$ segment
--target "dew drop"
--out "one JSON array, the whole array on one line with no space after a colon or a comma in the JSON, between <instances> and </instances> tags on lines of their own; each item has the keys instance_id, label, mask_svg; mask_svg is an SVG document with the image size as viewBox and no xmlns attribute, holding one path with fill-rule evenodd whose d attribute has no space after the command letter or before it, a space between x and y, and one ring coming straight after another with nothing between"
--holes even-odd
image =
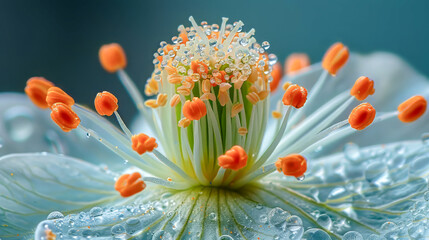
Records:
<instances>
[{"instance_id":1,"label":"dew drop","mask_svg":"<svg viewBox=\"0 0 429 240\"><path fill-rule=\"evenodd\" d=\"M421 139L423 143L426 147L429 147L429 132L425 132L427 133L423 133L421 136Z\"/></svg>"},{"instance_id":2,"label":"dew drop","mask_svg":"<svg viewBox=\"0 0 429 240\"><path fill-rule=\"evenodd\" d=\"M61 212L57 211L55 211L51 212L47 217L47 220L51 220L56 219L64 218L64 216Z\"/></svg>"},{"instance_id":3,"label":"dew drop","mask_svg":"<svg viewBox=\"0 0 429 240\"><path fill-rule=\"evenodd\" d=\"M34 120L30 111L26 108L21 106L16 106L18 107L13 107L7 110L4 114L5 127L7 132L8 132L9 136L13 141L20 142L26 141L27 139L31 137L35 130Z\"/></svg>"},{"instance_id":4,"label":"dew drop","mask_svg":"<svg viewBox=\"0 0 429 240\"><path fill-rule=\"evenodd\" d=\"M113 235L118 234L120 234L125 233L125 229L122 225L118 224L116 225L115 225L111 228L111 232Z\"/></svg>"},{"instance_id":5,"label":"dew drop","mask_svg":"<svg viewBox=\"0 0 429 240\"><path fill-rule=\"evenodd\" d=\"M90 213L89 211L91 217L95 217L100 216L104 213L103 212L102 208L98 207L93 207L90 211Z\"/></svg>"},{"instance_id":6,"label":"dew drop","mask_svg":"<svg viewBox=\"0 0 429 240\"><path fill-rule=\"evenodd\" d=\"M265 42L262 42L261 46L264 50L268 50L270 47L270 45L268 41L263 41Z\"/></svg>"},{"instance_id":7,"label":"dew drop","mask_svg":"<svg viewBox=\"0 0 429 240\"><path fill-rule=\"evenodd\" d=\"M305 179L305 175L303 175L296 178L298 181L304 181Z\"/></svg>"},{"instance_id":8,"label":"dew drop","mask_svg":"<svg viewBox=\"0 0 429 240\"><path fill-rule=\"evenodd\" d=\"M380 230L382 233L386 233L392 231L396 228L396 224L392 222L386 222L381 226Z\"/></svg>"},{"instance_id":9,"label":"dew drop","mask_svg":"<svg viewBox=\"0 0 429 240\"><path fill-rule=\"evenodd\" d=\"M88 131L86 134L87 139L88 138L92 137L91 136L91 135Z\"/></svg>"},{"instance_id":10,"label":"dew drop","mask_svg":"<svg viewBox=\"0 0 429 240\"><path fill-rule=\"evenodd\" d=\"M360 160L361 156L360 150L358 145L354 143L346 143L344 146L344 150L343 148L345 158L350 161L355 162L359 160Z\"/></svg>"},{"instance_id":11,"label":"dew drop","mask_svg":"<svg viewBox=\"0 0 429 240\"><path fill-rule=\"evenodd\" d=\"M268 213L268 217L269 223L276 227L280 228L283 227L284 224L287 218L290 217L291 214L288 212L278 207L275 208L274 208Z\"/></svg>"},{"instance_id":12,"label":"dew drop","mask_svg":"<svg viewBox=\"0 0 429 240\"><path fill-rule=\"evenodd\" d=\"M277 56L274 54L269 54L268 57L268 64L270 65L274 65L277 61Z\"/></svg>"},{"instance_id":13,"label":"dew drop","mask_svg":"<svg viewBox=\"0 0 429 240\"><path fill-rule=\"evenodd\" d=\"M342 238L342 240L363 240L363 238L361 234L355 231L350 231L346 233L345 233Z\"/></svg>"},{"instance_id":14,"label":"dew drop","mask_svg":"<svg viewBox=\"0 0 429 240\"><path fill-rule=\"evenodd\" d=\"M263 205L259 203L257 204L256 205L256 209L261 210L263 207Z\"/></svg>"},{"instance_id":15,"label":"dew drop","mask_svg":"<svg viewBox=\"0 0 429 240\"><path fill-rule=\"evenodd\" d=\"M228 235L223 235L219 237L218 240L234 240L234 238Z\"/></svg>"},{"instance_id":16,"label":"dew drop","mask_svg":"<svg viewBox=\"0 0 429 240\"><path fill-rule=\"evenodd\" d=\"M217 217L216 213L212 212L213 213L210 213L208 217L209 217L210 220L214 221L218 218Z\"/></svg>"},{"instance_id":17,"label":"dew drop","mask_svg":"<svg viewBox=\"0 0 429 240\"><path fill-rule=\"evenodd\" d=\"M427 201L429 201L429 191L426 191L424 194L424 199Z\"/></svg>"},{"instance_id":18,"label":"dew drop","mask_svg":"<svg viewBox=\"0 0 429 240\"><path fill-rule=\"evenodd\" d=\"M170 233L167 232L163 230L162 230L155 232L152 238L152 240L171 240L173 239Z\"/></svg>"},{"instance_id":19,"label":"dew drop","mask_svg":"<svg viewBox=\"0 0 429 240\"><path fill-rule=\"evenodd\" d=\"M301 218L295 215L291 215L293 216L288 217L286 221L286 229L290 232L289 239L293 240L297 239L295 240L301 239L302 236L304 232L304 229L303 224Z\"/></svg>"},{"instance_id":20,"label":"dew drop","mask_svg":"<svg viewBox=\"0 0 429 240\"><path fill-rule=\"evenodd\" d=\"M383 186L388 184L391 182L386 164L387 163L381 162L374 162L367 166L367 167L364 173L365 177L366 180L371 184L378 186Z\"/></svg>"},{"instance_id":21,"label":"dew drop","mask_svg":"<svg viewBox=\"0 0 429 240\"><path fill-rule=\"evenodd\" d=\"M321 214L317 219L317 223L323 227L324 228L330 230L332 226L332 221L330 217L326 214Z\"/></svg>"},{"instance_id":22,"label":"dew drop","mask_svg":"<svg viewBox=\"0 0 429 240\"><path fill-rule=\"evenodd\" d=\"M305 231L302 237L303 240L331 240L330 236L324 231L320 229L314 228L310 229L307 229L309 230Z\"/></svg>"},{"instance_id":23,"label":"dew drop","mask_svg":"<svg viewBox=\"0 0 429 240\"><path fill-rule=\"evenodd\" d=\"M268 216L266 214L262 214L261 216L260 214L259 221L264 224L268 222Z\"/></svg>"}]
</instances>

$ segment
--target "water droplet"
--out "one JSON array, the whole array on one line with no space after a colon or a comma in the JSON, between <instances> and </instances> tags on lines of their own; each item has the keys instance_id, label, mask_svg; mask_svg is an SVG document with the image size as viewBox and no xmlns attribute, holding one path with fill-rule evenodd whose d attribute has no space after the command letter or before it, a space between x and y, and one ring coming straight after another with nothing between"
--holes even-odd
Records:
<instances>
[{"instance_id":1,"label":"water droplet","mask_svg":"<svg viewBox=\"0 0 429 240\"><path fill-rule=\"evenodd\" d=\"M270 47L270 45L268 41L263 41L265 42L262 42L261 46L264 50L268 50Z\"/></svg>"},{"instance_id":2,"label":"water droplet","mask_svg":"<svg viewBox=\"0 0 429 240\"><path fill-rule=\"evenodd\" d=\"M354 143L346 143L344 146L344 150L343 148L345 158L350 161L355 162L359 160L360 160L361 156L360 150L358 145Z\"/></svg>"},{"instance_id":3,"label":"water droplet","mask_svg":"<svg viewBox=\"0 0 429 240\"><path fill-rule=\"evenodd\" d=\"M234 240L234 238L228 235L223 235L219 237L218 240Z\"/></svg>"},{"instance_id":4,"label":"water droplet","mask_svg":"<svg viewBox=\"0 0 429 240\"><path fill-rule=\"evenodd\" d=\"M274 54L269 54L268 57L268 64L270 65L274 65L277 61L277 56Z\"/></svg>"},{"instance_id":5,"label":"water droplet","mask_svg":"<svg viewBox=\"0 0 429 240\"><path fill-rule=\"evenodd\" d=\"M90 212L90 216L95 217L100 216L104 213L103 212L102 208L98 207L94 207L90 210L89 214Z\"/></svg>"},{"instance_id":6,"label":"water droplet","mask_svg":"<svg viewBox=\"0 0 429 240\"><path fill-rule=\"evenodd\" d=\"M324 228L330 230L332 226L332 221L330 217L326 214L321 214L317 219L318 224L319 224Z\"/></svg>"},{"instance_id":7,"label":"water droplet","mask_svg":"<svg viewBox=\"0 0 429 240\"><path fill-rule=\"evenodd\" d=\"M217 217L216 213L212 212L213 213L210 213L208 217L209 217L210 220L214 221L218 218Z\"/></svg>"},{"instance_id":8,"label":"water droplet","mask_svg":"<svg viewBox=\"0 0 429 240\"><path fill-rule=\"evenodd\" d=\"M260 214L259 221L264 224L268 222L268 216L266 214L262 214L261 216Z\"/></svg>"},{"instance_id":9,"label":"water droplet","mask_svg":"<svg viewBox=\"0 0 429 240\"><path fill-rule=\"evenodd\" d=\"M111 232L113 235L118 234L120 234L125 233L125 229L122 225L118 224L116 225L115 225L111 228Z\"/></svg>"},{"instance_id":10,"label":"water droplet","mask_svg":"<svg viewBox=\"0 0 429 240\"><path fill-rule=\"evenodd\" d=\"M51 212L47 217L47 220L51 220L56 219L64 218L64 216L61 212L57 211L55 211Z\"/></svg>"},{"instance_id":11,"label":"water droplet","mask_svg":"<svg viewBox=\"0 0 429 240\"><path fill-rule=\"evenodd\" d=\"M286 221L286 229L290 232L289 237L289 239L293 240L297 239L295 240L301 239L302 236L304 232L303 224L301 218L295 215L291 215L293 216L288 217Z\"/></svg>"},{"instance_id":12,"label":"water droplet","mask_svg":"<svg viewBox=\"0 0 429 240\"><path fill-rule=\"evenodd\" d=\"M386 233L392 231L396 228L396 224L392 222L386 222L381 226L380 230L382 233Z\"/></svg>"},{"instance_id":13,"label":"water droplet","mask_svg":"<svg viewBox=\"0 0 429 240\"><path fill-rule=\"evenodd\" d=\"M171 240L173 239L170 233L167 232L163 230L162 230L155 232L152 238L152 240Z\"/></svg>"},{"instance_id":14,"label":"water droplet","mask_svg":"<svg viewBox=\"0 0 429 240\"><path fill-rule=\"evenodd\" d=\"M35 130L34 119L29 109L25 107L21 106L18 106L8 109L4 114L5 127L11 139L17 142L21 142L25 141L32 136Z\"/></svg>"},{"instance_id":15,"label":"water droplet","mask_svg":"<svg viewBox=\"0 0 429 240\"><path fill-rule=\"evenodd\" d=\"M298 181L304 181L305 179L305 175L303 175L296 178Z\"/></svg>"},{"instance_id":16,"label":"water droplet","mask_svg":"<svg viewBox=\"0 0 429 240\"><path fill-rule=\"evenodd\" d=\"M371 184L378 186L383 186L391 183L386 163L382 162L374 162L367 166L367 167L364 173L365 177L366 180Z\"/></svg>"},{"instance_id":17,"label":"water droplet","mask_svg":"<svg viewBox=\"0 0 429 240\"><path fill-rule=\"evenodd\" d=\"M91 136L91 135L88 131L86 134L87 139L88 138L92 137Z\"/></svg>"},{"instance_id":18,"label":"water droplet","mask_svg":"<svg viewBox=\"0 0 429 240\"><path fill-rule=\"evenodd\" d=\"M423 133L421 136L421 139L423 143L426 147L429 147L429 132L425 132L427 133Z\"/></svg>"},{"instance_id":19,"label":"water droplet","mask_svg":"<svg viewBox=\"0 0 429 240\"><path fill-rule=\"evenodd\" d=\"M361 234L355 231L350 231L346 233L343 236L342 240L363 240L363 238Z\"/></svg>"},{"instance_id":20,"label":"water droplet","mask_svg":"<svg viewBox=\"0 0 429 240\"><path fill-rule=\"evenodd\" d=\"M424 199L427 201L429 201L429 191L426 191L424 194Z\"/></svg>"},{"instance_id":21,"label":"water droplet","mask_svg":"<svg viewBox=\"0 0 429 240\"><path fill-rule=\"evenodd\" d=\"M290 217L290 213L278 207L277 208L273 208L268 214L268 217L269 223L276 227L280 228L283 227L284 224L287 218Z\"/></svg>"},{"instance_id":22,"label":"water droplet","mask_svg":"<svg viewBox=\"0 0 429 240\"><path fill-rule=\"evenodd\" d=\"M324 231L320 229L314 228L310 229L307 229L309 230L305 231L302 237L302 239L309 240L331 240L329 234Z\"/></svg>"},{"instance_id":23,"label":"water droplet","mask_svg":"<svg viewBox=\"0 0 429 240\"><path fill-rule=\"evenodd\" d=\"M256 205L256 209L261 210L263 207L263 205L259 203Z\"/></svg>"}]
</instances>

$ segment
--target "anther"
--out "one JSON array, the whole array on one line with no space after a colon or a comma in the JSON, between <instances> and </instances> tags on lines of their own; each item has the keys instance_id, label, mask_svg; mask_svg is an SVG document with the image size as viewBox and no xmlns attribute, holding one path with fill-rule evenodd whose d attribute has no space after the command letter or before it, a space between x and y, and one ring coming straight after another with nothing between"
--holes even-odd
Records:
<instances>
[{"instance_id":1,"label":"anther","mask_svg":"<svg viewBox=\"0 0 429 240\"><path fill-rule=\"evenodd\" d=\"M218 163L222 168L229 169L236 171L246 166L248 157L246 152L245 151L241 146L237 145L235 146L234 146L223 155L219 156L218 159Z\"/></svg>"},{"instance_id":2,"label":"anther","mask_svg":"<svg viewBox=\"0 0 429 240\"><path fill-rule=\"evenodd\" d=\"M206 106L202 100L196 97L195 96L192 100L192 101L187 100L184 105L182 111L183 111L183 115L188 119L193 120L199 120L207 114L207 111Z\"/></svg>"},{"instance_id":3,"label":"anther","mask_svg":"<svg viewBox=\"0 0 429 240\"><path fill-rule=\"evenodd\" d=\"M98 93L94 101L95 108L99 115L105 116L103 115L110 116L118 109L118 101L116 97L112 94L110 92L104 91Z\"/></svg>"},{"instance_id":4,"label":"anther","mask_svg":"<svg viewBox=\"0 0 429 240\"><path fill-rule=\"evenodd\" d=\"M171 107L175 107L180 101L180 96L177 94L173 95L173 96L170 101L170 105Z\"/></svg>"},{"instance_id":5,"label":"anther","mask_svg":"<svg viewBox=\"0 0 429 240\"><path fill-rule=\"evenodd\" d=\"M332 75L336 75L337 71L344 66L347 61L349 57L349 52L348 48L341 43L337 43L333 44L326 52L322 62L322 67Z\"/></svg>"},{"instance_id":6,"label":"anther","mask_svg":"<svg viewBox=\"0 0 429 240\"><path fill-rule=\"evenodd\" d=\"M183 78L184 77L178 74L171 74L173 75L168 75L167 80L169 83L174 84L179 84L182 80Z\"/></svg>"},{"instance_id":7,"label":"anther","mask_svg":"<svg viewBox=\"0 0 429 240\"><path fill-rule=\"evenodd\" d=\"M214 94L212 93L203 93L205 94L201 95L200 99L203 100L207 100L216 101L216 98Z\"/></svg>"},{"instance_id":8,"label":"anther","mask_svg":"<svg viewBox=\"0 0 429 240\"><path fill-rule=\"evenodd\" d=\"M425 113L427 106L427 102L425 98L421 96L414 96L401 103L398 107L398 113L399 111L398 118L403 122L411 122L415 121L419 118Z\"/></svg>"},{"instance_id":9,"label":"anther","mask_svg":"<svg viewBox=\"0 0 429 240\"><path fill-rule=\"evenodd\" d=\"M189 87L185 86L182 86L178 87L176 91L178 91L176 92L184 96L189 96L191 92L191 89Z\"/></svg>"},{"instance_id":10,"label":"anther","mask_svg":"<svg viewBox=\"0 0 429 240\"><path fill-rule=\"evenodd\" d=\"M361 101L365 100L368 96L374 94L375 91L374 86L374 81L364 76L360 76L356 81L350 92L350 95L354 96L357 100Z\"/></svg>"},{"instance_id":11,"label":"anther","mask_svg":"<svg viewBox=\"0 0 429 240\"><path fill-rule=\"evenodd\" d=\"M288 56L285 63L285 71L287 75L292 75L301 70L309 66L310 65L310 61L308 55L303 53L295 53Z\"/></svg>"},{"instance_id":12,"label":"anther","mask_svg":"<svg viewBox=\"0 0 429 240\"><path fill-rule=\"evenodd\" d=\"M191 124L192 120L185 118L181 118L183 119L179 120L178 125L179 127L186 128Z\"/></svg>"},{"instance_id":13,"label":"anther","mask_svg":"<svg viewBox=\"0 0 429 240\"><path fill-rule=\"evenodd\" d=\"M145 106L152 108L157 108L158 106L157 101L153 99L151 99L144 102Z\"/></svg>"},{"instance_id":14,"label":"anther","mask_svg":"<svg viewBox=\"0 0 429 240\"><path fill-rule=\"evenodd\" d=\"M37 106L43 109L48 108L49 106L46 101L46 97L47 95L48 89L54 86L55 85L51 82L42 77L33 77L28 80L25 88L25 92L32 102Z\"/></svg>"},{"instance_id":15,"label":"anther","mask_svg":"<svg viewBox=\"0 0 429 240\"><path fill-rule=\"evenodd\" d=\"M209 93L210 91L210 81L208 80L204 80L202 83L202 92L205 93Z\"/></svg>"},{"instance_id":16,"label":"anther","mask_svg":"<svg viewBox=\"0 0 429 240\"><path fill-rule=\"evenodd\" d=\"M126 57L125 53L123 49L119 44L115 43L110 43L112 44L107 44L102 46L99 51L99 59L102 66L107 72L113 73L117 71L126 67L127 63Z\"/></svg>"},{"instance_id":17,"label":"anther","mask_svg":"<svg viewBox=\"0 0 429 240\"><path fill-rule=\"evenodd\" d=\"M66 93L61 89L57 87L52 87L48 89L48 90L46 98L46 102L50 108L54 103L61 102L71 107L75 102L73 98Z\"/></svg>"},{"instance_id":18,"label":"anther","mask_svg":"<svg viewBox=\"0 0 429 240\"><path fill-rule=\"evenodd\" d=\"M228 101L230 100L229 95L228 89L232 87L231 86L229 83L221 83L219 86L219 91L218 96L219 102L221 106L225 106Z\"/></svg>"},{"instance_id":19,"label":"anther","mask_svg":"<svg viewBox=\"0 0 429 240\"><path fill-rule=\"evenodd\" d=\"M280 63L277 63L273 65L273 69L272 70L271 75L273 79L270 83L270 91L273 92L277 89L281 80L283 74L282 72L282 68Z\"/></svg>"},{"instance_id":20,"label":"anther","mask_svg":"<svg viewBox=\"0 0 429 240\"><path fill-rule=\"evenodd\" d=\"M279 119L283 116L282 115L279 111L273 111L272 114L273 118L278 119Z\"/></svg>"},{"instance_id":21,"label":"anther","mask_svg":"<svg viewBox=\"0 0 429 240\"><path fill-rule=\"evenodd\" d=\"M247 128L243 127L240 127L238 130L238 134L242 136L245 136L248 132Z\"/></svg>"},{"instance_id":22,"label":"anther","mask_svg":"<svg viewBox=\"0 0 429 240\"><path fill-rule=\"evenodd\" d=\"M71 107L63 103L59 102L54 104L51 107L52 112L51 113L51 117L52 119L63 131L68 132L78 127L80 123L80 119L77 115L71 108Z\"/></svg>"},{"instance_id":23,"label":"anther","mask_svg":"<svg viewBox=\"0 0 429 240\"><path fill-rule=\"evenodd\" d=\"M141 133L140 134L132 136L131 140L132 142L132 149L141 155L145 153L146 152L151 152L158 146L156 142L156 139L145 134Z\"/></svg>"},{"instance_id":24,"label":"anther","mask_svg":"<svg viewBox=\"0 0 429 240\"><path fill-rule=\"evenodd\" d=\"M258 94L255 92L251 92L246 95L247 100L253 104L254 105L258 102L259 102L260 99Z\"/></svg>"},{"instance_id":25,"label":"anther","mask_svg":"<svg viewBox=\"0 0 429 240\"><path fill-rule=\"evenodd\" d=\"M51 229L45 229L45 239L48 240L56 240L56 234L53 233Z\"/></svg>"},{"instance_id":26,"label":"anther","mask_svg":"<svg viewBox=\"0 0 429 240\"><path fill-rule=\"evenodd\" d=\"M282 101L284 105L290 105L296 108L299 108L303 107L307 99L307 91L305 88L295 84L290 86L289 86L284 95L283 96Z\"/></svg>"},{"instance_id":27,"label":"anther","mask_svg":"<svg viewBox=\"0 0 429 240\"><path fill-rule=\"evenodd\" d=\"M237 103L233 105L231 109L231 117L235 117L238 113L242 111L244 107L243 108L243 104L239 103Z\"/></svg>"},{"instance_id":28,"label":"anther","mask_svg":"<svg viewBox=\"0 0 429 240\"><path fill-rule=\"evenodd\" d=\"M286 91L289 87L290 86L293 84L290 82L285 82L282 87L284 91L285 90Z\"/></svg>"},{"instance_id":29,"label":"anther","mask_svg":"<svg viewBox=\"0 0 429 240\"><path fill-rule=\"evenodd\" d=\"M141 181L141 174L137 172L135 172L131 174L124 174L119 177L115 184L115 189L119 192L122 197L129 197L134 195L142 191L146 188L146 185L142 179Z\"/></svg>"},{"instance_id":30,"label":"anther","mask_svg":"<svg viewBox=\"0 0 429 240\"><path fill-rule=\"evenodd\" d=\"M158 83L155 79L151 78L147 83L145 86L145 94L149 96L152 96L158 93L159 92L159 88Z\"/></svg>"},{"instance_id":31,"label":"anther","mask_svg":"<svg viewBox=\"0 0 429 240\"><path fill-rule=\"evenodd\" d=\"M279 172L283 172L284 175L289 176L293 176L297 178L303 176L307 169L307 162L305 158L301 155L297 154L292 154L285 157L281 158L278 159L275 164L276 167Z\"/></svg>"},{"instance_id":32,"label":"anther","mask_svg":"<svg viewBox=\"0 0 429 240\"><path fill-rule=\"evenodd\" d=\"M157 98L156 102L158 106L165 106L165 105L167 102L167 94L159 94L157 97Z\"/></svg>"},{"instance_id":33,"label":"anther","mask_svg":"<svg viewBox=\"0 0 429 240\"><path fill-rule=\"evenodd\" d=\"M357 130L362 130L369 126L373 121L375 117L376 113L376 111L371 104L367 103L362 103L353 109L349 116L348 121L351 127Z\"/></svg>"},{"instance_id":34,"label":"anther","mask_svg":"<svg viewBox=\"0 0 429 240\"><path fill-rule=\"evenodd\" d=\"M259 92L258 93L259 99L262 101L267 97L269 93L267 92L269 91L263 90Z\"/></svg>"}]
</instances>

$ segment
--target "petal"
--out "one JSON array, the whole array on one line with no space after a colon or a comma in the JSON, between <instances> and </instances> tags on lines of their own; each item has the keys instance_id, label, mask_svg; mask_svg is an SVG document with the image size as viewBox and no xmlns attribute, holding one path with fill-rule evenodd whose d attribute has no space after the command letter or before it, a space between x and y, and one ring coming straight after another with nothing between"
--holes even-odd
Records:
<instances>
[{"instance_id":1,"label":"petal","mask_svg":"<svg viewBox=\"0 0 429 240\"><path fill-rule=\"evenodd\" d=\"M19 235L21 240L24 236L32 234L32 230L36 224L47 217L50 212L55 211L61 211L65 214L82 211L93 206L106 204L119 199L120 197L114 189L114 176L110 173L93 165L77 159L63 156L44 153L36 154L20 154L8 155L0 158L0 238Z\"/></svg>"},{"instance_id":2,"label":"petal","mask_svg":"<svg viewBox=\"0 0 429 240\"><path fill-rule=\"evenodd\" d=\"M98 142L92 138L87 137L86 133L79 129L74 130L68 133L63 132L51 119L49 115L49 110L42 110L34 106L24 94L10 93L1 93L0 98L0 136L0 156L13 153L44 152L49 152L63 154L82 159L86 161L98 164L108 165L111 170L124 169L123 160L113 154ZM82 118L83 122L87 119Z\"/></svg>"},{"instance_id":3,"label":"petal","mask_svg":"<svg viewBox=\"0 0 429 240\"><path fill-rule=\"evenodd\" d=\"M39 224L36 233L36 239L42 239L47 229L58 235L65 237L90 237L96 239L104 239L112 236L123 239L217 239L222 235L226 239L299 239L303 236L307 239L341 239L342 235L353 236L362 236L364 240L372 236L389 237L401 236L408 238L413 236L420 237L425 233L425 218L427 210L423 195L428 194L426 177L429 166L429 150L419 142L404 142L381 146L374 146L359 150L359 156L349 160L350 156L344 153L310 162L310 169L306 180L299 182L282 177L277 172L263 182L251 184L236 191L221 188L199 187L183 191L173 191L163 188L150 186L131 204L103 208L101 216L91 217L91 211L77 215L70 215L60 220L47 220Z\"/></svg>"}]
</instances>

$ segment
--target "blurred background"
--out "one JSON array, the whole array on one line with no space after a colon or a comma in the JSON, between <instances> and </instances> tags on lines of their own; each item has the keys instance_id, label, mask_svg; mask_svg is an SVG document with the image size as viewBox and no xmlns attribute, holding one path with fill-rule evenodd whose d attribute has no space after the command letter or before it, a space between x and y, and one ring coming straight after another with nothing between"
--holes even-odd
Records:
<instances>
[{"instance_id":1,"label":"blurred background","mask_svg":"<svg viewBox=\"0 0 429 240\"><path fill-rule=\"evenodd\" d=\"M189 26L188 16L192 15L199 22L206 21L210 24L216 23L220 25L222 16L229 17L231 23L240 20L244 22L244 32L255 27L258 42L269 41L271 45L269 51L275 53L282 62L287 55L293 52L307 52L313 62L320 61L326 49L335 41L343 41L352 51L364 53L382 50L395 53L402 57L422 73L429 76L428 58L429 54L429 0L402 1L382 0L363 0L355 1L333 0L284 0L280 1L258 0L237 1L229 0L167 1L160 0L146 1L99 0L49 1L0 0L0 66L1 72L0 91L23 91L27 79L33 76L44 76L64 89L80 103L91 105L97 92L104 90L110 91L118 96L120 107L119 111L126 121L130 121L135 111L134 106L114 74L108 74L101 67L98 61L98 49L104 43L119 42L125 50L128 58L128 73L142 90L153 69L152 58L161 41L171 42L171 37L178 34L177 27L181 24Z\"/></svg>"}]
</instances>

